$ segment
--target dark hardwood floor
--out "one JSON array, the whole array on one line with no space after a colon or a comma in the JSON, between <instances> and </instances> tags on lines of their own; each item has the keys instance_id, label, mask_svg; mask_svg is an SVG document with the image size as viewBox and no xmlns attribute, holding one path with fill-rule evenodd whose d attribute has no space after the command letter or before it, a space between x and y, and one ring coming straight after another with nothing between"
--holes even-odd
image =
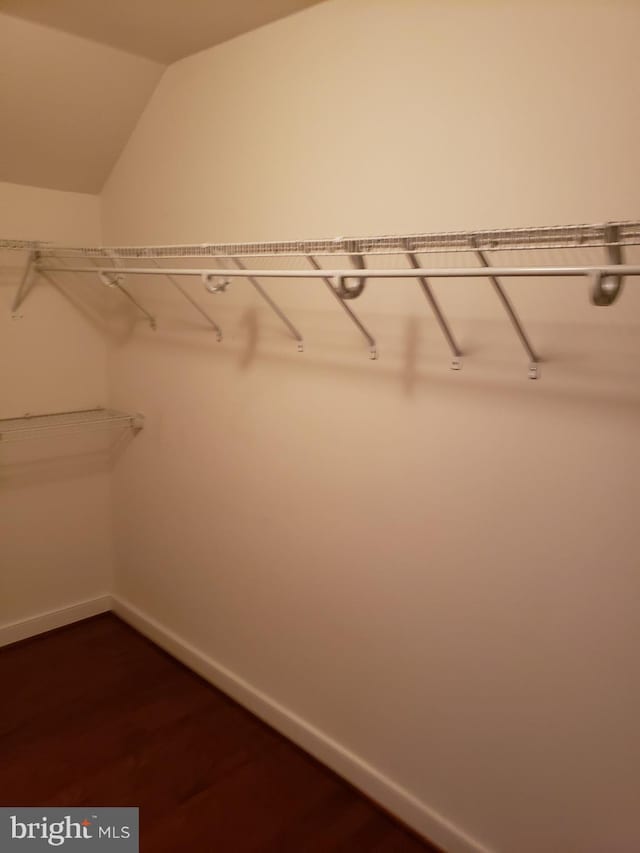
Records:
<instances>
[{"instance_id":1,"label":"dark hardwood floor","mask_svg":"<svg viewBox=\"0 0 640 853\"><path fill-rule=\"evenodd\" d=\"M110 614L106 614L0 651L0 805L29 806L140 806L142 853L190 851L232 853L318 853L325 851L392 853L418 853L437 850L409 833L333 773Z\"/></svg>"}]
</instances>

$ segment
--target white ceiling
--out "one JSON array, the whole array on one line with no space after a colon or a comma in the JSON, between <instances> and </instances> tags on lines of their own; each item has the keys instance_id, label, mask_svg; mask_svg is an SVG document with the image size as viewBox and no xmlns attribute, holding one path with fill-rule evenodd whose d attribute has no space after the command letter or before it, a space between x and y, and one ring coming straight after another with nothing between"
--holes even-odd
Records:
<instances>
[{"instance_id":1,"label":"white ceiling","mask_svg":"<svg viewBox=\"0 0 640 853\"><path fill-rule=\"evenodd\" d=\"M0 0L0 115L3 121L0 136L0 181L88 193L99 193L168 63L315 4L321 0Z\"/></svg>"},{"instance_id":2,"label":"white ceiling","mask_svg":"<svg viewBox=\"0 0 640 853\"><path fill-rule=\"evenodd\" d=\"M220 43L241 34L320 2L320 0L0 0L0 9L5 13L62 30L163 63L170 63L185 56Z\"/></svg>"}]
</instances>

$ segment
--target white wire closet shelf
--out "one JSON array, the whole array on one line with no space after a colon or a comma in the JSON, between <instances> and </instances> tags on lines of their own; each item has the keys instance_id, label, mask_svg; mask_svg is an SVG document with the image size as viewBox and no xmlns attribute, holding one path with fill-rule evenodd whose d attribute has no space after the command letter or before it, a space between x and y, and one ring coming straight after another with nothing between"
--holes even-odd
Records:
<instances>
[{"instance_id":1,"label":"white wire closet shelf","mask_svg":"<svg viewBox=\"0 0 640 853\"><path fill-rule=\"evenodd\" d=\"M140 414L130 414L111 409L97 408L93 409L33 415L27 415L17 418L0 419L0 443L11 442L42 438L52 435L57 436L73 434L87 430L102 430L116 427L121 428L129 428L136 433L144 427L144 417Z\"/></svg>"},{"instance_id":2,"label":"white wire closet shelf","mask_svg":"<svg viewBox=\"0 0 640 853\"><path fill-rule=\"evenodd\" d=\"M60 246L36 241L0 240L0 249L18 249L28 252L28 260L11 310L17 319L35 273L55 282L55 276L71 274L91 274L100 282L124 295L155 331L156 319L126 286L126 277L164 276L181 295L198 311L221 342L223 331L209 311L204 309L180 283L180 279L199 276L208 294L223 294L234 279L245 278L287 328L301 352L304 347L303 335L273 298L258 279L288 278L321 280L365 340L371 359L378 356L376 340L353 310L353 301L362 295L370 279L414 279L420 288L451 353L451 367L456 370L461 368L463 353L433 291L431 279L484 279L490 283L526 354L529 363L528 376L535 380L539 375L540 358L505 289L504 279L528 277L576 277L588 280L593 306L611 306L622 293L625 278L640 276L640 266L625 262L625 248L640 245L640 220L608 223L388 236L297 241L143 246L91 247ZM550 265L494 265L489 254L506 251L603 249L597 263ZM427 259L438 253L458 253L471 255L473 265L438 266ZM305 268L269 267L259 259L302 259ZM215 263L204 266L164 265L161 260L213 259ZM379 266L386 256L395 256L387 268ZM377 256L375 269L367 260Z\"/></svg>"},{"instance_id":3,"label":"white wire closet shelf","mask_svg":"<svg viewBox=\"0 0 640 853\"><path fill-rule=\"evenodd\" d=\"M325 254L393 254L409 251L422 253L435 252L470 251L472 240L480 250L498 251L503 250L596 247L612 242L622 245L640 245L640 220L607 223L499 229L365 237L342 237L311 240L232 243L214 243L105 247L71 247L41 241L0 239L0 248L34 250L46 255L77 257L160 258L238 256L263 256Z\"/></svg>"}]
</instances>

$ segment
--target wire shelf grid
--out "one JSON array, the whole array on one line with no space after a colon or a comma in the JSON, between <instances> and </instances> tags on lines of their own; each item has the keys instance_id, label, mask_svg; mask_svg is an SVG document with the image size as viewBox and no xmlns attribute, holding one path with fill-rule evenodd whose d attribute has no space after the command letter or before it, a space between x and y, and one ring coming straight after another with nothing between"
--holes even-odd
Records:
<instances>
[{"instance_id":1,"label":"wire shelf grid","mask_svg":"<svg viewBox=\"0 0 640 853\"><path fill-rule=\"evenodd\" d=\"M113 427L129 427L135 430L142 429L144 419L138 414L131 414L105 408L93 409L35 415L26 415L21 417L0 419L0 442L10 442L71 433L83 430L107 429Z\"/></svg>"},{"instance_id":2,"label":"wire shelf grid","mask_svg":"<svg viewBox=\"0 0 640 853\"><path fill-rule=\"evenodd\" d=\"M478 249L487 251L574 248L609 245L611 229L615 229L617 245L640 245L640 220L611 223L554 226L438 233L397 236L383 236L292 241L233 243L207 243L187 245L127 246L113 247L70 247L35 241L0 240L0 249L14 249L34 251L45 257L84 257L110 260L117 259L278 256L397 254L404 252L471 252Z\"/></svg>"}]
</instances>

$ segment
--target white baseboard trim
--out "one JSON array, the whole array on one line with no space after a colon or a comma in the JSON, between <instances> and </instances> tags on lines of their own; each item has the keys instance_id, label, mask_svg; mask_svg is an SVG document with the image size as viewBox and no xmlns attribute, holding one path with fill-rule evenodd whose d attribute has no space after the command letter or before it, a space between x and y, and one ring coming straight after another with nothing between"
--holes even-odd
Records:
<instances>
[{"instance_id":1,"label":"white baseboard trim","mask_svg":"<svg viewBox=\"0 0 640 853\"><path fill-rule=\"evenodd\" d=\"M207 655L139 609L121 598L113 596L112 610L123 620L198 674L230 696L333 770L405 823L449 853L492 853L488 849L388 777L343 746Z\"/></svg>"},{"instance_id":2,"label":"white baseboard trim","mask_svg":"<svg viewBox=\"0 0 640 853\"><path fill-rule=\"evenodd\" d=\"M94 616L112 609L112 595L104 595L96 598L76 603L65 607L11 623L0 625L0 647L23 640L54 629Z\"/></svg>"}]
</instances>

